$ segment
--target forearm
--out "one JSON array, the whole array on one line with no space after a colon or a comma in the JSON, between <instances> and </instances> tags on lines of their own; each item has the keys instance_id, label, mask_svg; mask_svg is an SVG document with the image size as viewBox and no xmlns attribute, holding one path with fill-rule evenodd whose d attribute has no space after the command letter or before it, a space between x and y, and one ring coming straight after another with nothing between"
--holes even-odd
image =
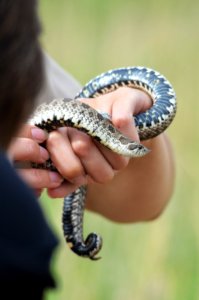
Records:
<instances>
[{"instance_id":1,"label":"forearm","mask_svg":"<svg viewBox=\"0 0 199 300\"><path fill-rule=\"evenodd\" d=\"M174 160L170 142L164 133L158 137L149 141L145 141L145 145L152 151L144 157L132 159L124 170L118 173L111 182L102 185L98 184L89 185L87 201L87 208L117 222L133 222L144 221L156 218L162 211L171 197L174 184Z\"/></svg>"}]
</instances>

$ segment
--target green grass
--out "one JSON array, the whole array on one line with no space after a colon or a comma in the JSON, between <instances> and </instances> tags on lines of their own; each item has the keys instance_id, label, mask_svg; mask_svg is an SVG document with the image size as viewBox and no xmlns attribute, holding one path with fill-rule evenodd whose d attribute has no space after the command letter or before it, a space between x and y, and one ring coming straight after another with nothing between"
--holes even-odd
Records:
<instances>
[{"instance_id":1,"label":"green grass","mask_svg":"<svg viewBox=\"0 0 199 300\"><path fill-rule=\"evenodd\" d=\"M62 238L61 221L62 200L53 200L43 197L42 202L46 215L51 225L60 239L60 245L54 257L52 268L59 287L54 291L49 291L46 296L47 300L77 299L86 300L133 300L199 300L199 176L198 172L199 134L197 122L199 118L199 83L199 62L198 55L199 51L198 20L199 2L182 0L153 1L85 0L80 1L70 0L66 1L62 0L57 1L41 0L40 5L40 12L44 29L42 40L44 47L62 66L76 77L83 84L96 75L109 69L129 65L144 65L157 69L171 81L176 91L178 99L178 112L174 123L168 131L175 151L177 175L175 192L168 207L163 215L157 221L145 224L119 225L110 222L97 215L87 213L85 217L85 231L94 230L102 234L104 241L104 246L101 252L103 259L97 262L93 262L81 259L72 254L67 248Z\"/></svg>"}]
</instances>

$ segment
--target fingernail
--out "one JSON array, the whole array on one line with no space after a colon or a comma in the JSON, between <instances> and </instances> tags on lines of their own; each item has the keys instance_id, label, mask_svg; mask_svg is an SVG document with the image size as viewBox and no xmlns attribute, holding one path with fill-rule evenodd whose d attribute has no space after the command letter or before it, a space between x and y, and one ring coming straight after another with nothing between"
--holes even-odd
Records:
<instances>
[{"instance_id":1,"label":"fingernail","mask_svg":"<svg viewBox=\"0 0 199 300\"><path fill-rule=\"evenodd\" d=\"M60 183L64 180L63 179L58 173L54 172L50 172L49 174L50 178L51 181L55 183Z\"/></svg>"},{"instance_id":2,"label":"fingernail","mask_svg":"<svg viewBox=\"0 0 199 300\"><path fill-rule=\"evenodd\" d=\"M39 128L35 127L31 128L31 130L32 138L38 141L39 142L43 142L47 137L47 136L46 132Z\"/></svg>"},{"instance_id":3,"label":"fingernail","mask_svg":"<svg viewBox=\"0 0 199 300\"><path fill-rule=\"evenodd\" d=\"M43 161L44 163L48 158L49 160L49 155L48 151L44 148L40 146L40 154Z\"/></svg>"}]
</instances>

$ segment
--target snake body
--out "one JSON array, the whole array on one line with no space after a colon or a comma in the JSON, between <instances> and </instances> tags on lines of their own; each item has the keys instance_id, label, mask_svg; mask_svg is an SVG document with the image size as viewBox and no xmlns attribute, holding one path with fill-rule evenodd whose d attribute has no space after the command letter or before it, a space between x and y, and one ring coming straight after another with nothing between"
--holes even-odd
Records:
<instances>
[{"instance_id":1,"label":"snake body","mask_svg":"<svg viewBox=\"0 0 199 300\"><path fill-rule=\"evenodd\" d=\"M152 138L158 135L168 127L174 118L176 111L176 98L174 90L168 80L158 72L148 68L142 67L128 67L108 71L96 77L86 84L74 99L55 99L50 103L40 105L35 111L30 121L31 124L37 126L50 132L64 126L69 126L85 132L92 137L113 151L119 154L130 157L138 157L147 154L149 150L142 145L126 137L117 130L112 124L111 120L85 104L77 100L83 98L93 98L103 94L108 93L124 86L141 89L150 95L153 102L152 107L144 113L134 116L135 124L141 141ZM63 215L62 219L64 235L67 243L73 252L80 256L87 257L93 260L98 259L97 254L100 250L102 246L102 240L100 236L95 233L90 233L84 242L83 235L83 217L86 194L86 187L82 186L74 192L64 198ZM44 164L31 164L37 168L44 168L52 170L56 170L50 159Z\"/></svg>"}]
</instances>

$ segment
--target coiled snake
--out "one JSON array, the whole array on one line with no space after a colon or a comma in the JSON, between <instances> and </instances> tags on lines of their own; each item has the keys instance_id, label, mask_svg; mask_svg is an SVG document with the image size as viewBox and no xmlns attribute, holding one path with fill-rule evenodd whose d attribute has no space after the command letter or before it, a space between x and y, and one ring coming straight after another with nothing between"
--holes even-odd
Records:
<instances>
[{"instance_id":1,"label":"coiled snake","mask_svg":"<svg viewBox=\"0 0 199 300\"><path fill-rule=\"evenodd\" d=\"M86 133L113 151L119 154L130 157L136 157L145 155L148 151L144 146L125 137L114 127L109 119L85 104L77 100L80 98L93 98L117 89L119 87L126 86L143 90L151 96L153 102L153 106L145 112L133 117L139 134L140 140L144 140L152 138L158 135L166 129L174 118L176 111L176 100L175 93L171 85L166 78L156 71L143 67L128 67L109 71L93 79L87 84L83 88L73 100L69 99L56 99L48 104L43 104L38 107L31 118L30 123L48 131L49 132L55 130L59 127L68 126L76 128ZM89 258L93 260L99 259L96 255L100 250L102 245L102 241L101 237L94 233L89 234L85 241L83 237L83 217L86 193L86 187L82 186L70 195L64 198L63 215L63 229L65 238L68 245L77 255ZM44 164L32 164L32 167L56 170L50 159Z\"/></svg>"}]
</instances>

